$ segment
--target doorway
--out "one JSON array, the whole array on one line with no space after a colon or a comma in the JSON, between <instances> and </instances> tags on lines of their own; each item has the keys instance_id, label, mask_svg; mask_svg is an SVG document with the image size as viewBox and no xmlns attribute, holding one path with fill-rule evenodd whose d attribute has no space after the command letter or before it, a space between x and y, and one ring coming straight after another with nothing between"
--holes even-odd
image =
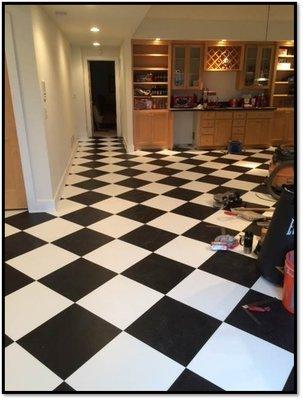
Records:
<instances>
[{"instance_id":1,"label":"doorway","mask_svg":"<svg viewBox=\"0 0 303 400\"><path fill-rule=\"evenodd\" d=\"M117 126L116 103L115 71L115 61L89 61L90 87L92 117L93 137L113 137L117 136Z\"/></svg>"}]
</instances>

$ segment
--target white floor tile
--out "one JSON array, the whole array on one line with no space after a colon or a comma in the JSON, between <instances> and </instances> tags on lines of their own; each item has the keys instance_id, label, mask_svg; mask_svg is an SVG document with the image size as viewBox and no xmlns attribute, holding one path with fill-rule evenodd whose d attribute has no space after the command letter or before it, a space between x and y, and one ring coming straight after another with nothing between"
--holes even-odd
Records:
<instances>
[{"instance_id":1,"label":"white floor tile","mask_svg":"<svg viewBox=\"0 0 303 400\"><path fill-rule=\"evenodd\" d=\"M169 156L171 155L175 155L179 153L180 152L172 150L166 149L159 151L156 153Z\"/></svg>"},{"instance_id":2,"label":"white floor tile","mask_svg":"<svg viewBox=\"0 0 303 400\"><path fill-rule=\"evenodd\" d=\"M256 168L262 164L262 162L258 163L249 161L241 160L233 164L235 166L243 167L252 169L255 168Z\"/></svg>"},{"instance_id":3,"label":"white floor tile","mask_svg":"<svg viewBox=\"0 0 303 400\"><path fill-rule=\"evenodd\" d=\"M143 205L147 206L166 211L170 211L180 206L186 202L183 200L178 199L170 197L164 195L160 195L152 198L142 203Z\"/></svg>"},{"instance_id":4,"label":"white floor tile","mask_svg":"<svg viewBox=\"0 0 303 400\"><path fill-rule=\"evenodd\" d=\"M193 267L197 268L210 257L215 253L210 249L210 244L206 243L185 237L179 236L158 249L155 253L159 254L165 257L167 257Z\"/></svg>"},{"instance_id":5,"label":"white floor tile","mask_svg":"<svg viewBox=\"0 0 303 400\"><path fill-rule=\"evenodd\" d=\"M183 179L192 180L196 180L206 175L204 174L195 172L187 171L182 171L174 175L174 177L177 177Z\"/></svg>"},{"instance_id":6,"label":"white floor tile","mask_svg":"<svg viewBox=\"0 0 303 400\"><path fill-rule=\"evenodd\" d=\"M110 173L114 173L122 170L126 168L125 167L114 164L110 164L102 166L95 168L98 170Z\"/></svg>"},{"instance_id":7,"label":"white floor tile","mask_svg":"<svg viewBox=\"0 0 303 400\"><path fill-rule=\"evenodd\" d=\"M51 214L59 217L72 212L75 211L79 210L85 207L86 206L77 202L71 201L67 199L63 199L58 202L56 211L49 213Z\"/></svg>"},{"instance_id":8,"label":"white floor tile","mask_svg":"<svg viewBox=\"0 0 303 400\"><path fill-rule=\"evenodd\" d=\"M5 297L5 333L11 338L16 341L69 306L73 303L73 302L38 282L34 282L10 294Z\"/></svg>"},{"instance_id":9,"label":"white floor tile","mask_svg":"<svg viewBox=\"0 0 303 400\"><path fill-rule=\"evenodd\" d=\"M242 160L248 157L243 155L237 154L225 154L227 155L223 155L222 158L223 159L239 160Z\"/></svg>"},{"instance_id":10,"label":"white floor tile","mask_svg":"<svg viewBox=\"0 0 303 400\"><path fill-rule=\"evenodd\" d=\"M142 223L123 217L117 215L113 215L109 217L88 226L88 228L96 231L110 236L116 238L120 237L133 230L141 226Z\"/></svg>"},{"instance_id":11,"label":"white floor tile","mask_svg":"<svg viewBox=\"0 0 303 400\"><path fill-rule=\"evenodd\" d=\"M68 185L72 185L78 183L88 180L89 178L80 175L74 174L70 174L72 175L68 175L68 176L65 183Z\"/></svg>"},{"instance_id":12,"label":"white floor tile","mask_svg":"<svg viewBox=\"0 0 303 400\"><path fill-rule=\"evenodd\" d=\"M199 223L201 221L196 219L181 215L170 212L168 212L156 218L148 223L148 225L180 235Z\"/></svg>"},{"instance_id":13,"label":"white floor tile","mask_svg":"<svg viewBox=\"0 0 303 400\"><path fill-rule=\"evenodd\" d=\"M107 173L109 174L102 175L98 177L95 178L95 179L103 182L112 183L116 183L127 179L127 177L123 175L114 173Z\"/></svg>"},{"instance_id":14,"label":"white floor tile","mask_svg":"<svg viewBox=\"0 0 303 400\"><path fill-rule=\"evenodd\" d=\"M77 224L66 220L62 218L56 218L51 220L50 220L41 224L34 226L25 230L28 233L48 242L52 242L62 237L77 231L83 228L83 226Z\"/></svg>"},{"instance_id":15,"label":"white floor tile","mask_svg":"<svg viewBox=\"0 0 303 400\"><path fill-rule=\"evenodd\" d=\"M151 157L145 156L141 156L135 157L130 160L133 162L144 163L148 163L154 160L154 157L153 159L151 154Z\"/></svg>"},{"instance_id":16,"label":"white floor tile","mask_svg":"<svg viewBox=\"0 0 303 400\"><path fill-rule=\"evenodd\" d=\"M190 201L192 203L193 203L210 207L213 207L214 201L214 199L213 194L207 193L203 193L202 195L198 196Z\"/></svg>"},{"instance_id":17,"label":"white floor tile","mask_svg":"<svg viewBox=\"0 0 303 400\"><path fill-rule=\"evenodd\" d=\"M61 197L64 198L69 198L73 196L78 195L82 193L87 192L87 190L85 189L79 188L75 186L66 185L63 189L62 194L61 192Z\"/></svg>"},{"instance_id":18,"label":"white floor tile","mask_svg":"<svg viewBox=\"0 0 303 400\"><path fill-rule=\"evenodd\" d=\"M259 185L259 183L243 181L241 180L233 179L231 180L226 182L221 186L232 188L246 190L252 190Z\"/></svg>"},{"instance_id":19,"label":"white floor tile","mask_svg":"<svg viewBox=\"0 0 303 400\"><path fill-rule=\"evenodd\" d=\"M251 175L267 177L268 175L268 170L257 168L253 168L255 169L252 169L246 172L246 174Z\"/></svg>"},{"instance_id":20,"label":"white floor tile","mask_svg":"<svg viewBox=\"0 0 303 400\"><path fill-rule=\"evenodd\" d=\"M164 296L163 294L121 275L118 275L107 282L80 300L78 304L95 314L123 330L125 329Z\"/></svg>"},{"instance_id":21,"label":"white floor tile","mask_svg":"<svg viewBox=\"0 0 303 400\"><path fill-rule=\"evenodd\" d=\"M237 172L225 170L217 170L209 174L211 176L215 176L223 178L232 179L233 179L243 174L241 173L243 172Z\"/></svg>"},{"instance_id":22,"label":"white floor tile","mask_svg":"<svg viewBox=\"0 0 303 400\"><path fill-rule=\"evenodd\" d=\"M79 165L90 162L91 160L92 162L92 160L84 158L86 156L81 157L83 156L77 156L80 158L74 158L73 160L73 164L78 165ZM89 154L88 152L87 155Z\"/></svg>"},{"instance_id":23,"label":"white floor tile","mask_svg":"<svg viewBox=\"0 0 303 400\"><path fill-rule=\"evenodd\" d=\"M168 389L181 373L184 367L157 351L126 333L122 332L88 361L65 381L77 390L90 391L163 391Z\"/></svg>"},{"instance_id":24,"label":"white floor tile","mask_svg":"<svg viewBox=\"0 0 303 400\"><path fill-rule=\"evenodd\" d=\"M209 161L210 162L206 162L200 165L204 168L205 166L206 168L217 169L219 170L224 168L228 166L228 164L221 163Z\"/></svg>"},{"instance_id":25,"label":"white floor tile","mask_svg":"<svg viewBox=\"0 0 303 400\"><path fill-rule=\"evenodd\" d=\"M227 324L223 323L189 364L188 368L196 373L227 391L281 391L293 366L294 361L291 353L243 331Z\"/></svg>"},{"instance_id":26,"label":"white floor tile","mask_svg":"<svg viewBox=\"0 0 303 400\"><path fill-rule=\"evenodd\" d=\"M5 391L52 391L63 382L62 380L49 369L15 342L5 349Z\"/></svg>"},{"instance_id":27,"label":"white floor tile","mask_svg":"<svg viewBox=\"0 0 303 400\"><path fill-rule=\"evenodd\" d=\"M204 271L198 270L194 270L194 271L169 292L168 296L184 303L204 313L212 316L222 321L228 316L249 289L243 286L233 282Z\"/></svg>"},{"instance_id":28,"label":"white floor tile","mask_svg":"<svg viewBox=\"0 0 303 400\"><path fill-rule=\"evenodd\" d=\"M176 170L180 170L184 171L192 168L193 166L194 165L180 162L175 162L177 163L173 163L169 165L169 168L176 169Z\"/></svg>"},{"instance_id":29,"label":"white floor tile","mask_svg":"<svg viewBox=\"0 0 303 400\"><path fill-rule=\"evenodd\" d=\"M8 217L16 215L24 212L25 211L27 210L23 209L21 210L5 210L5 218L9 218Z\"/></svg>"},{"instance_id":30,"label":"white floor tile","mask_svg":"<svg viewBox=\"0 0 303 400\"><path fill-rule=\"evenodd\" d=\"M78 257L77 255L52 244L47 244L11 259L7 261L8 264L34 279L39 279L48 274L64 266L77 259Z\"/></svg>"},{"instance_id":31,"label":"white floor tile","mask_svg":"<svg viewBox=\"0 0 303 400\"><path fill-rule=\"evenodd\" d=\"M186 159L187 158L176 155L171 155L169 156L163 157L162 160L167 161L174 163L176 162L180 162Z\"/></svg>"},{"instance_id":32,"label":"white floor tile","mask_svg":"<svg viewBox=\"0 0 303 400\"><path fill-rule=\"evenodd\" d=\"M251 224L251 222L240 218L241 217L230 215L226 215L223 210L219 210L213 214L205 219L204 222L209 223L216 225L221 226L238 231L243 231L247 226Z\"/></svg>"},{"instance_id":33,"label":"white floor tile","mask_svg":"<svg viewBox=\"0 0 303 400\"><path fill-rule=\"evenodd\" d=\"M193 159L200 160L201 160L201 164L203 161L208 162L209 162L217 158L218 158L218 157L206 155L201 154L201 155L194 156Z\"/></svg>"},{"instance_id":34,"label":"white floor tile","mask_svg":"<svg viewBox=\"0 0 303 400\"><path fill-rule=\"evenodd\" d=\"M135 151L129 152L128 154L136 156L146 156L153 153L150 152L141 150L137 150Z\"/></svg>"},{"instance_id":35,"label":"white floor tile","mask_svg":"<svg viewBox=\"0 0 303 400\"><path fill-rule=\"evenodd\" d=\"M155 182L152 182L139 188L142 190L148 192L159 194L162 194L171 190L172 190L172 186L159 183Z\"/></svg>"},{"instance_id":36,"label":"white floor tile","mask_svg":"<svg viewBox=\"0 0 303 400\"><path fill-rule=\"evenodd\" d=\"M5 224L4 230L5 232L5 237L7 237L16 233L20 232L20 230L6 223Z\"/></svg>"},{"instance_id":37,"label":"white floor tile","mask_svg":"<svg viewBox=\"0 0 303 400\"><path fill-rule=\"evenodd\" d=\"M150 251L144 249L117 239L117 240L112 241L101 247L85 255L84 258L88 260L111 270L115 272L120 273L150 254Z\"/></svg>"},{"instance_id":38,"label":"white floor tile","mask_svg":"<svg viewBox=\"0 0 303 400\"><path fill-rule=\"evenodd\" d=\"M70 174L77 174L81 172L88 171L89 169L90 168L79 165L72 165L69 171Z\"/></svg>"},{"instance_id":39,"label":"white floor tile","mask_svg":"<svg viewBox=\"0 0 303 400\"><path fill-rule=\"evenodd\" d=\"M145 180L150 182L154 182L158 181L167 177L166 175L156 173L152 172L144 172L144 173L137 175L136 178L139 179Z\"/></svg>"},{"instance_id":40,"label":"white floor tile","mask_svg":"<svg viewBox=\"0 0 303 400\"><path fill-rule=\"evenodd\" d=\"M136 203L126 200L115 197L114 197L103 200L92 205L91 207L95 208L109 212L113 214L116 214L121 212L131 207L136 205Z\"/></svg>"},{"instance_id":41,"label":"white floor tile","mask_svg":"<svg viewBox=\"0 0 303 400\"><path fill-rule=\"evenodd\" d=\"M160 166L159 165L155 165L146 163L144 164L139 164L134 167L134 169L137 169L143 171L147 171L147 172L156 170L160 168Z\"/></svg>"},{"instance_id":42,"label":"white floor tile","mask_svg":"<svg viewBox=\"0 0 303 400\"><path fill-rule=\"evenodd\" d=\"M254 155L254 157L262 159L271 160L273 155L274 154L266 154L258 153Z\"/></svg>"},{"instance_id":43,"label":"white floor tile","mask_svg":"<svg viewBox=\"0 0 303 400\"><path fill-rule=\"evenodd\" d=\"M187 189L204 193L205 192L207 192L217 187L217 185L212 184L203 182L193 181L194 182L189 182L181 186L181 188Z\"/></svg>"},{"instance_id":44,"label":"white floor tile","mask_svg":"<svg viewBox=\"0 0 303 400\"><path fill-rule=\"evenodd\" d=\"M126 160L116 157L105 157L107 158L103 158L100 160L104 163L109 164L113 164L118 163Z\"/></svg>"},{"instance_id":45,"label":"white floor tile","mask_svg":"<svg viewBox=\"0 0 303 400\"><path fill-rule=\"evenodd\" d=\"M110 184L93 190L95 192L100 193L111 196L117 196L123 193L125 193L133 189L127 187L115 184Z\"/></svg>"},{"instance_id":46,"label":"white floor tile","mask_svg":"<svg viewBox=\"0 0 303 400\"><path fill-rule=\"evenodd\" d=\"M253 191L250 191L246 193L241 197L244 202L248 202L262 205L263 206L271 207L275 204L276 200L272 198L269 194L262 193L258 193Z\"/></svg>"},{"instance_id":47,"label":"white floor tile","mask_svg":"<svg viewBox=\"0 0 303 400\"><path fill-rule=\"evenodd\" d=\"M252 287L252 289L259 292L269 296L277 298L281 300L283 294L283 290L282 286L275 285L267 280L261 276L254 284Z\"/></svg>"}]
</instances>

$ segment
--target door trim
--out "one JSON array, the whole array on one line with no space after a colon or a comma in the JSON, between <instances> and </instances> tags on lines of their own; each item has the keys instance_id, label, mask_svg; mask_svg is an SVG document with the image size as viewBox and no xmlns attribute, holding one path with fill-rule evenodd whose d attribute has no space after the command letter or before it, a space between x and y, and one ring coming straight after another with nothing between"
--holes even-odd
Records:
<instances>
[{"instance_id":1,"label":"door trim","mask_svg":"<svg viewBox=\"0 0 303 400\"><path fill-rule=\"evenodd\" d=\"M93 137L92 114L91 103L90 86L90 82L89 61L114 61L115 69L115 79L116 109L117 131L117 136L121 137L121 133L120 94L119 88L120 88L119 63L119 57L94 56L84 56L84 88L85 94L86 116L86 120L88 137Z\"/></svg>"},{"instance_id":2,"label":"door trim","mask_svg":"<svg viewBox=\"0 0 303 400\"><path fill-rule=\"evenodd\" d=\"M35 212L39 207L36 200L33 177L29 151L26 128L21 95L21 90L17 65L11 18L9 13L5 12L5 53L7 65L7 71L9 79L14 114L21 161L22 171L23 176L28 209L31 212ZM4 78L4 69L2 74Z\"/></svg>"}]
</instances>

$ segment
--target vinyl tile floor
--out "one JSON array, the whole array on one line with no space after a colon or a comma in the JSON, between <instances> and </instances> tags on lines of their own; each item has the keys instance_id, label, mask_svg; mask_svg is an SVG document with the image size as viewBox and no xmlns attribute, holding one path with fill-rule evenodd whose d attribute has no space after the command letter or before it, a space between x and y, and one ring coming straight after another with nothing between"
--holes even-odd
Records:
<instances>
[{"instance_id":1,"label":"vinyl tile floor","mask_svg":"<svg viewBox=\"0 0 303 400\"><path fill-rule=\"evenodd\" d=\"M126 153L119 138L102 138L80 142L56 212L31 214L26 211L9 213L5 217L5 386L6 392L132 391L210 392L233 391L294 391L294 319L281 305L281 288L272 285L259 276L254 255L244 255L241 246L230 252L215 252L210 249L210 241L223 232L237 236L249 229L259 235L258 226L213 208L213 193L237 188L249 204L271 207L274 203L264 192L262 185L274 148L245 151L241 156L218 151L200 151L183 149ZM258 315L259 325L242 310L242 304L271 300L271 312Z\"/></svg>"}]
</instances>

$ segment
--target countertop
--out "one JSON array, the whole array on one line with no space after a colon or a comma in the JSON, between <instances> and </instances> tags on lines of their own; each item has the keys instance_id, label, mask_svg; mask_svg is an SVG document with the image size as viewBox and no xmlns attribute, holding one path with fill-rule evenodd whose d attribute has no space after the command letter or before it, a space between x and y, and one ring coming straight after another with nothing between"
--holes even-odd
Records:
<instances>
[{"instance_id":1,"label":"countertop","mask_svg":"<svg viewBox=\"0 0 303 400\"><path fill-rule=\"evenodd\" d=\"M171 111L217 111L265 111L276 110L276 107L271 107L253 108L233 107L222 107L205 109L193 108L175 108L171 107L170 110Z\"/></svg>"}]
</instances>

